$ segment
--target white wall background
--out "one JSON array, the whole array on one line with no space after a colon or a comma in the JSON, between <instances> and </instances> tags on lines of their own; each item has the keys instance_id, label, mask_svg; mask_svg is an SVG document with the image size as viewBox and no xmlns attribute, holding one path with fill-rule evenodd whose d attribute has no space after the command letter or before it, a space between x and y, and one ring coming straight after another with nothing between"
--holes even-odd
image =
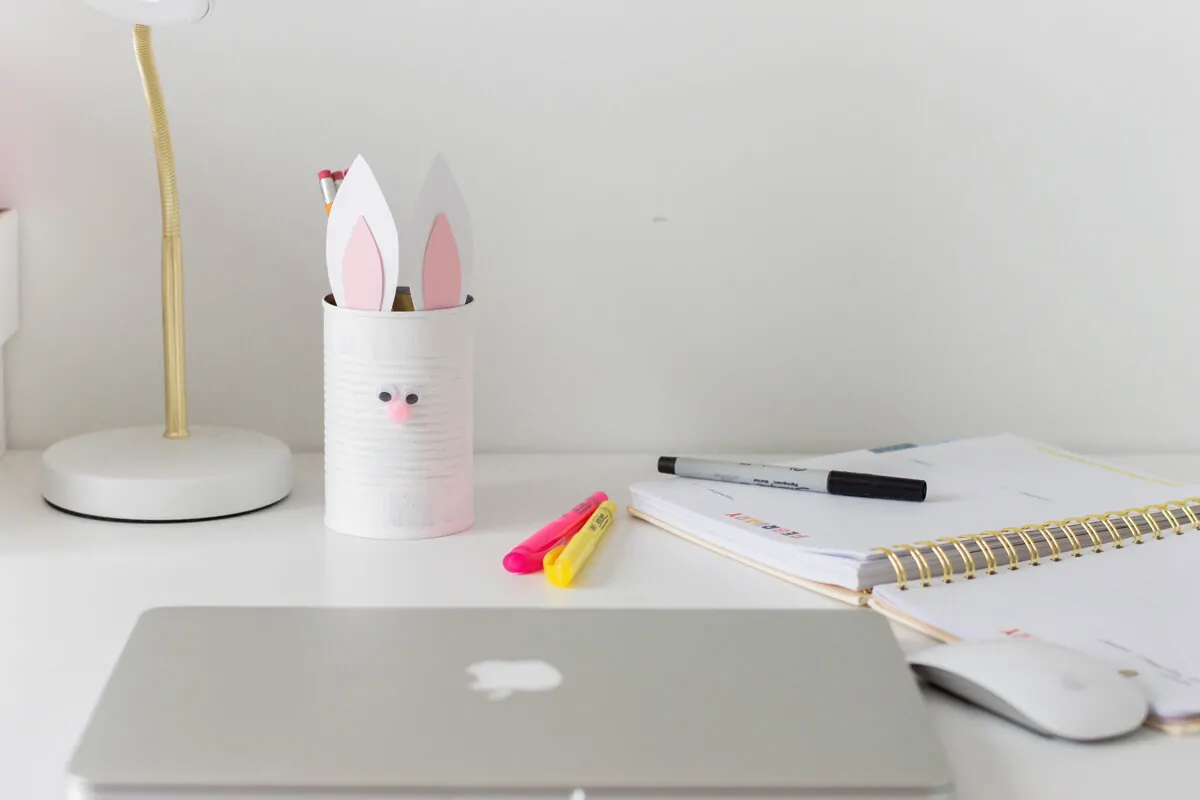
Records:
<instances>
[{"instance_id":1,"label":"white wall background","mask_svg":"<svg viewBox=\"0 0 1200 800\"><path fill-rule=\"evenodd\" d=\"M1192 392L1200 327L1200 9L1193 0L904 0L391 0L224 0L201 25L159 30L156 42L177 152L184 223L192 421L258 427L304 449L320 446L323 220L314 173L366 154L399 213L406 214L431 156L447 151L473 207L479 256L478 447L487 450L821 450L1009 429L1082 449L1200 449L1200 409ZM95 428L161 419L158 203L153 155L127 28L72 0L0 0L0 203L22 209L22 330L8 348L12 444L29 447Z\"/></svg>"}]
</instances>

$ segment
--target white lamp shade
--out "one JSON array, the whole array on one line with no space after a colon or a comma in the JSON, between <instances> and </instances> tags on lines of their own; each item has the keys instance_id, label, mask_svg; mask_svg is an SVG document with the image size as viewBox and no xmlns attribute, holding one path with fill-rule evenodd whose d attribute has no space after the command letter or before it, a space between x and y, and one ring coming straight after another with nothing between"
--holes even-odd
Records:
<instances>
[{"instance_id":1,"label":"white lamp shade","mask_svg":"<svg viewBox=\"0 0 1200 800\"><path fill-rule=\"evenodd\" d=\"M176 24L199 21L210 12L214 0L83 0L90 6L131 23L151 26Z\"/></svg>"}]
</instances>

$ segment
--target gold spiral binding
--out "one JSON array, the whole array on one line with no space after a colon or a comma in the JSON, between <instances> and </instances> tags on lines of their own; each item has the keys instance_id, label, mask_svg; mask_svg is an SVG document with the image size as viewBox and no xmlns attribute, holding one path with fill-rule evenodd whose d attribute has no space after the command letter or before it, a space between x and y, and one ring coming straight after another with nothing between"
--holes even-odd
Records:
<instances>
[{"instance_id":1,"label":"gold spiral binding","mask_svg":"<svg viewBox=\"0 0 1200 800\"><path fill-rule=\"evenodd\" d=\"M896 574L896 585L898 590L903 591L907 589L907 575L905 570L897 555L891 549L882 547L875 547L871 551L884 553L891 563Z\"/></svg>"},{"instance_id":2,"label":"gold spiral binding","mask_svg":"<svg viewBox=\"0 0 1200 800\"><path fill-rule=\"evenodd\" d=\"M951 562L943 551L940 546L931 541L919 541L915 544L929 547L938 559L942 569L942 577L944 583L953 583L952 578L953 570Z\"/></svg>"},{"instance_id":3,"label":"gold spiral binding","mask_svg":"<svg viewBox=\"0 0 1200 800\"><path fill-rule=\"evenodd\" d=\"M1051 561L1056 562L1061 561L1061 551L1056 538L1050 531L1047 525L1044 524L1040 525L1030 525L1025 527L1033 528L1040 533L1050 549L1051 555Z\"/></svg>"},{"instance_id":4,"label":"gold spiral binding","mask_svg":"<svg viewBox=\"0 0 1200 800\"><path fill-rule=\"evenodd\" d=\"M1193 528L1193 529L1200 528L1200 520L1187 503L1186 501L1183 503L1177 504L1185 513L1188 517Z\"/></svg>"},{"instance_id":5,"label":"gold spiral binding","mask_svg":"<svg viewBox=\"0 0 1200 800\"><path fill-rule=\"evenodd\" d=\"M1125 523L1126 530L1131 527L1128 521L1118 513L1113 511L1111 512L1106 512L1102 517L1109 520L1116 516L1117 521ZM1134 537L1134 530L1129 530L1133 543L1138 543L1138 539ZM1119 532L1121 528L1117 527L1118 535L1122 535Z\"/></svg>"},{"instance_id":6,"label":"gold spiral binding","mask_svg":"<svg viewBox=\"0 0 1200 800\"><path fill-rule=\"evenodd\" d=\"M1162 505L1147 507L1152 511L1161 511L1165 521L1171 525L1171 531L1179 536L1182 532L1178 519L1173 510L1169 507L1176 504L1171 503L1167 503ZM1167 531L1164 528L1164 533Z\"/></svg>"},{"instance_id":7,"label":"gold spiral binding","mask_svg":"<svg viewBox=\"0 0 1200 800\"><path fill-rule=\"evenodd\" d=\"M1041 534L1041 538L1047 543L1048 553L1052 561L1060 560L1061 556L1060 552L1057 546L1057 542L1047 529L1042 529L1035 526L1024 526L1018 529L1023 535L1028 536L1033 545L1034 552L1040 554L1040 550L1037 545L1032 536L1033 531ZM1031 562L1035 564L1040 564L1040 557L1034 560L1031 555Z\"/></svg>"},{"instance_id":8,"label":"gold spiral binding","mask_svg":"<svg viewBox=\"0 0 1200 800\"><path fill-rule=\"evenodd\" d=\"M1144 543L1144 534L1141 528L1141 523L1135 517L1136 509L1132 509L1126 511L1121 514L1122 519L1136 532L1135 539L1135 544L1140 544Z\"/></svg>"},{"instance_id":9,"label":"gold spiral binding","mask_svg":"<svg viewBox=\"0 0 1200 800\"><path fill-rule=\"evenodd\" d=\"M1181 507L1188 517L1188 521L1192 524L1192 529L1200 528L1200 517L1196 517L1195 512L1189 507L1187 503L1177 503L1176 505ZM1182 530L1175 532L1182 535Z\"/></svg>"},{"instance_id":10,"label":"gold spiral binding","mask_svg":"<svg viewBox=\"0 0 1200 800\"><path fill-rule=\"evenodd\" d=\"M1103 526L1114 549L1125 549L1125 540L1121 528L1128 528L1133 544L1144 544L1147 531L1156 540L1163 539L1168 527L1176 535L1182 535L1188 527L1194 532L1200 532L1200 497L1190 497L1178 501L1051 521L928 541L871 548L887 557L895 572L897 589L906 591L908 582L907 570L897 550L909 554L917 570L921 587L930 587L933 581L933 570L920 548L927 547L937 557L941 570L943 583L952 583L956 572L946 545L954 547L963 564L962 574L966 580L975 579L978 569L973 550L965 544L973 542L984 555L986 574L996 575L999 562L995 551L986 539L993 538L1003 548L1008 559L1007 570L1015 571L1022 560L1010 535L1018 537L1027 550L1027 560L1031 566L1040 566L1040 550L1032 533L1036 531L1048 547L1051 561L1061 561L1062 550L1053 529L1058 529L1071 546L1073 558L1082 556L1084 545L1072 527L1077 526L1088 536L1093 554L1103 552L1104 538L1096 523Z\"/></svg>"},{"instance_id":11,"label":"gold spiral binding","mask_svg":"<svg viewBox=\"0 0 1200 800\"><path fill-rule=\"evenodd\" d=\"M1174 512L1171 508L1172 505L1178 505L1173 503L1169 503L1160 506L1167 520L1172 527L1172 530L1175 535L1182 535L1182 530L1180 524Z\"/></svg>"},{"instance_id":12,"label":"gold spiral binding","mask_svg":"<svg viewBox=\"0 0 1200 800\"><path fill-rule=\"evenodd\" d=\"M990 536L996 539L1003 547L1009 558L1008 570L1013 571L1018 569L1017 563L1019 559L1014 547L1008 540L1008 537L997 531L988 531L981 534L981 536Z\"/></svg>"},{"instance_id":13,"label":"gold spiral binding","mask_svg":"<svg viewBox=\"0 0 1200 800\"><path fill-rule=\"evenodd\" d=\"M1139 545L1143 544L1143 536L1140 527L1132 518L1133 509L1124 512L1116 511L1109 513L1113 516L1116 516L1123 521L1130 531L1133 539L1134 544Z\"/></svg>"},{"instance_id":14,"label":"gold spiral binding","mask_svg":"<svg viewBox=\"0 0 1200 800\"><path fill-rule=\"evenodd\" d=\"M1093 552L1096 553L1102 552L1102 540L1093 527L1087 518L1073 518L1065 520L1068 525L1075 524L1079 524L1087 533L1093 544Z\"/></svg>"},{"instance_id":15,"label":"gold spiral binding","mask_svg":"<svg viewBox=\"0 0 1200 800\"><path fill-rule=\"evenodd\" d=\"M1172 503L1165 503L1157 507L1163 510L1163 516L1171 526L1171 533L1177 536L1184 532L1180 527L1180 520L1175 515L1175 511L1171 510ZM1167 533L1164 529L1163 533Z\"/></svg>"},{"instance_id":16,"label":"gold spiral binding","mask_svg":"<svg viewBox=\"0 0 1200 800\"><path fill-rule=\"evenodd\" d=\"M1040 563L1040 558L1038 550L1031 537L1024 530L1016 528L1005 528L1000 532L1004 533L1013 532L1019 536L1026 546L1029 557L1029 562L1031 566L1038 566Z\"/></svg>"},{"instance_id":17,"label":"gold spiral binding","mask_svg":"<svg viewBox=\"0 0 1200 800\"><path fill-rule=\"evenodd\" d=\"M955 547L963 561L964 565L964 578L972 581L975 577L975 565L973 557L963 543L955 538L941 538L936 541L949 543Z\"/></svg>"},{"instance_id":18,"label":"gold spiral binding","mask_svg":"<svg viewBox=\"0 0 1200 800\"><path fill-rule=\"evenodd\" d=\"M1151 507L1144 507L1131 510L1135 513L1139 514L1148 521L1153 528L1153 538L1159 540L1163 538L1161 528L1151 512Z\"/></svg>"},{"instance_id":19,"label":"gold spiral binding","mask_svg":"<svg viewBox=\"0 0 1200 800\"><path fill-rule=\"evenodd\" d=\"M1082 547L1077 537L1063 521L1051 521L1044 523L1048 528L1053 527L1057 527L1064 532L1068 540L1071 544L1073 557L1078 557L1082 555Z\"/></svg>"},{"instance_id":20,"label":"gold spiral binding","mask_svg":"<svg viewBox=\"0 0 1200 800\"><path fill-rule=\"evenodd\" d=\"M986 573L990 575L996 574L996 559L991 549L980 534L964 536L964 538L977 542L980 546L985 556L987 566Z\"/></svg>"},{"instance_id":21,"label":"gold spiral binding","mask_svg":"<svg viewBox=\"0 0 1200 800\"><path fill-rule=\"evenodd\" d=\"M1099 519L1106 527L1109 532L1111 542L1115 549L1123 549L1124 545L1120 533L1107 516L1100 516Z\"/></svg>"},{"instance_id":22,"label":"gold spiral binding","mask_svg":"<svg viewBox=\"0 0 1200 800\"><path fill-rule=\"evenodd\" d=\"M918 567L921 587L926 587L930 586L932 581L932 574L928 564L924 557L917 548L912 545L907 544L894 545L892 546L905 551L910 552Z\"/></svg>"},{"instance_id":23,"label":"gold spiral binding","mask_svg":"<svg viewBox=\"0 0 1200 800\"><path fill-rule=\"evenodd\" d=\"M1163 510L1163 515L1171 526L1171 533L1177 536L1183 533L1180 520L1171 506L1178 505L1174 503L1165 503L1157 507Z\"/></svg>"}]
</instances>

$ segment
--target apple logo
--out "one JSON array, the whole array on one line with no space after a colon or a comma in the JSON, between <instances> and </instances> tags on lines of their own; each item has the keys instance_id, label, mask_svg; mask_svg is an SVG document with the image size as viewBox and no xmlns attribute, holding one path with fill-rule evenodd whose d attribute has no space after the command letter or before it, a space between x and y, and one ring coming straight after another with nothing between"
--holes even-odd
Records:
<instances>
[{"instance_id":1,"label":"apple logo","mask_svg":"<svg viewBox=\"0 0 1200 800\"><path fill-rule=\"evenodd\" d=\"M487 694L490 700L497 701L506 699L518 691L531 692L541 692L553 690L562 683L562 674L553 665L541 660L488 660L475 663L466 668L467 673L475 679L469 687L475 691Z\"/></svg>"}]
</instances>

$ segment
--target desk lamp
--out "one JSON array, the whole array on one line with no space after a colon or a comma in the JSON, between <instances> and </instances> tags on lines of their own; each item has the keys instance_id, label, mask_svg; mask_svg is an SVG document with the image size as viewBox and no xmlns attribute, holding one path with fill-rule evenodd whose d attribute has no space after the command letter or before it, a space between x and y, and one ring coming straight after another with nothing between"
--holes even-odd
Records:
<instances>
[{"instance_id":1,"label":"desk lamp","mask_svg":"<svg viewBox=\"0 0 1200 800\"><path fill-rule=\"evenodd\" d=\"M223 428L189 427L187 418L180 219L173 153L160 84L151 46L151 26L199 21L209 13L213 0L85 0L90 5L133 24L133 43L148 108L157 163L162 212L163 357L166 409L165 429L155 426L100 431L65 440L48 448L43 457L43 496L55 508L82 516L129 521L173 522L224 517L264 508L284 498L291 489L291 453L282 442L258 433Z\"/></svg>"}]
</instances>

